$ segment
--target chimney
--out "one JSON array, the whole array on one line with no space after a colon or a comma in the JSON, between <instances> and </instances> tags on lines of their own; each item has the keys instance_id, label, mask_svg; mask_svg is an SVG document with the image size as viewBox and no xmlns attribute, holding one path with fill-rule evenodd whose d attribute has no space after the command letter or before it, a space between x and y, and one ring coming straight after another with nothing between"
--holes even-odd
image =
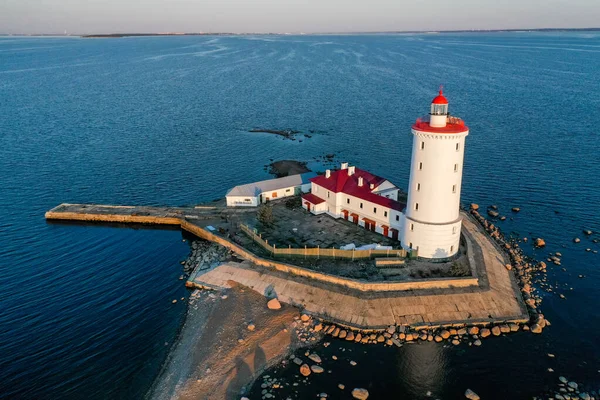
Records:
<instances>
[{"instance_id":1,"label":"chimney","mask_svg":"<svg viewBox=\"0 0 600 400\"><path fill-rule=\"evenodd\" d=\"M328 168L325 172L325 174L326 178L330 178L331 174L331 172Z\"/></svg>"},{"instance_id":2,"label":"chimney","mask_svg":"<svg viewBox=\"0 0 600 400\"><path fill-rule=\"evenodd\" d=\"M371 183L370 186L370 190L373 190L375 188L374 184Z\"/></svg>"},{"instance_id":3,"label":"chimney","mask_svg":"<svg viewBox=\"0 0 600 400\"><path fill-rule=\"evenodd\" d=\"M354 174L355 172L355 167L353 166L349 166L348 169L348 176L350 176Z\"/></svg>"},{"instance_id":4,"label":"chimney","mask_svg":"<svg viewBox=\"0 0 600 400\"><path fill-rule=\"evenodd\" d=\"M346 162L342 162L341 165L341 170L345 170L348 169L348 163Z\"/></svg>"},{"instance_id":5,"label":"chimney","mask_svg":"<svg viewBox=\"0 0 600 400\"><path fill-rule=\"evenodd\" d=\"M359 177L358 180L358 186L361 187L364 185L364 181L363 177Z\"/></svg>"}]
</instances>

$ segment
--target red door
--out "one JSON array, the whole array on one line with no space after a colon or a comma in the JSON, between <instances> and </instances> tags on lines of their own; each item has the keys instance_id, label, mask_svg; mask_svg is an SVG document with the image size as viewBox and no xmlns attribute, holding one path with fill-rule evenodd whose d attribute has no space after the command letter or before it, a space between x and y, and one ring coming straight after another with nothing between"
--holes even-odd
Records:
<instances>
[{"instance_id":1,"label":"red door","mask_svg":"<svg viewBox=\"0 0 600 400\"><path fill-rule=\"evenodd\" d=\"M385 226L383 228L383 235L387 237L389 236L389 227Z\"/></svg>"},{"instance_id":2,"label":"red door","mask_svg":"<svg viewBox=\"0 0 600 400\"><path fill-rule=\"evenodd\" d=\"M312 211L311 210L311 204L309 202L305 202L305 204L307 207L308 212Z\"/></svg>"},{"instance_id":3,"label":"red door","mask_svg":"<svg viewBox=\"0 0 600 400\"><path fill-rule=\"evenodd\" d=\"M346 220L348 220L348 216L349 212L347 210L343 210L344 218Z\"/></svg>"},{"instance_id":4,"label":"red door","mask_svg":"<svg viewBox=\"0 0 600 400\"><path fill-rule=\"evenodd\" d=\"M354 214L353 217L353 223L357 225L358 225L358 215Z\"/></svg>"},{"instance_id":5,"label":"red door","mask_svg":"<svg viewBox=\"0 0 600 400\"><path fill-rule=\"evenodd\" d=\"M392 237L394 240L398 240L398 233L399 233L397 229L392 229Z\"/></svg>"}]
</instances>

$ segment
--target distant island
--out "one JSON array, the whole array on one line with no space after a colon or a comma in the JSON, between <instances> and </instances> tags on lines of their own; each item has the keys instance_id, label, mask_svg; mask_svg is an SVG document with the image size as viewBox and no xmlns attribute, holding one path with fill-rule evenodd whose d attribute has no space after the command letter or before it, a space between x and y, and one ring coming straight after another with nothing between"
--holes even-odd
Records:
<instances>
[{"instance_id":1,"label":"distant island","mask_svg":"<svg viewBox=\"0 0 600 400\"><path fill-rule=\"evenodd\" d=\"M296 32L292 33L282 32L247 32L243 33L223 32L189 32L180 33L176 32L156 33L123 33L87 34L41 33L30 34L18 33L0 33L0 37L3 36L69 36L85 38L113 38L136 37L161 36L236 36L259 35L370 35L393 34L427 34L450 33L483 33L506 32L557 32L600 31L600 27L590 27L588 28L535 28L491 29L453 30L423 30L401 31L341 32L316 32L310 33Z\"/></svg>"}]
</instances>

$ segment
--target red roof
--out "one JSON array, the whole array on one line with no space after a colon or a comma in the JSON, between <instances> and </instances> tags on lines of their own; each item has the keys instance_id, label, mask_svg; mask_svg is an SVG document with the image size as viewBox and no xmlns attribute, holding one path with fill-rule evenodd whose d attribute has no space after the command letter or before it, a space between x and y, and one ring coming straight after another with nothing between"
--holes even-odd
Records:
<instances>
[{"instance_id":1,"label":"red roof","mask_svg":"<svg viewBox=\"0 0 600 400\"><path fill-rule=\"evenodd\" d=\"M355 167L355 174L348 176L348 169L333 171L328 179L324 174L313 178L310 181L332 192L337 193L341 192L394 210L402 211L406 205L397 201L375 194L371 192L370 185L373 184L375 189L385 181L385 179ZM364 180L363 186L358 185L359 176Z\"/></svg>"},{"instance_id":2,"label":"red roof","mask_svg":"<svg viewBox=\"0 0 600 400\"><path fill-rule=\"evenodd\" d=\"M316 205L325 202L325 200L311 193L307 193L307 194L302 195L302 199L307 201L312 204Z\"/></svg>"},{"instance_id":3,"label":"red roof","mask_svg":"<svg viewBox=\"0 0 600 400\"><path fill-rule=\"evenodd\" d=\"M439 95L434 98L432 102L434 104L448 104L448 102L444 95L443 96L443 92L440 88Z\"/></svg>"},{"instance_id":4,"label":"red roof","mask_svg":"<svg viewBox=\"0 0 600 400\"><path fill-rule=\"evenodd\" d=\"M418 118L411 128L417 131L427 132L432 133L440 133L451 134L462 133L468 131L468 128L463 120L459 118L455 117L448 117L446 127L433 127L431 126L427 117L422 118Z\"/></svg>"}]
</instances>

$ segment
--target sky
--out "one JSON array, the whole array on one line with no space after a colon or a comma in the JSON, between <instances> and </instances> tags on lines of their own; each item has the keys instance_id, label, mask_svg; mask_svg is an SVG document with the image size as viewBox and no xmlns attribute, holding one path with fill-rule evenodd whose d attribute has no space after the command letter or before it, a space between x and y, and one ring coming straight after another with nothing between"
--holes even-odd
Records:
<instances>
[{"instance_id":1,"label":"sky","mask_svg":"<svg viewBox=\"0 0 600 400\"><path fill-rule=\"evenodd\" d=\"M0 0L0 33L61 33L65 31L74 34L141 32L232 32L289 33L406 31L413 30L423 31L447 30L600 27L600 0L371 0Z\"/></svg>"}]
</instances>

